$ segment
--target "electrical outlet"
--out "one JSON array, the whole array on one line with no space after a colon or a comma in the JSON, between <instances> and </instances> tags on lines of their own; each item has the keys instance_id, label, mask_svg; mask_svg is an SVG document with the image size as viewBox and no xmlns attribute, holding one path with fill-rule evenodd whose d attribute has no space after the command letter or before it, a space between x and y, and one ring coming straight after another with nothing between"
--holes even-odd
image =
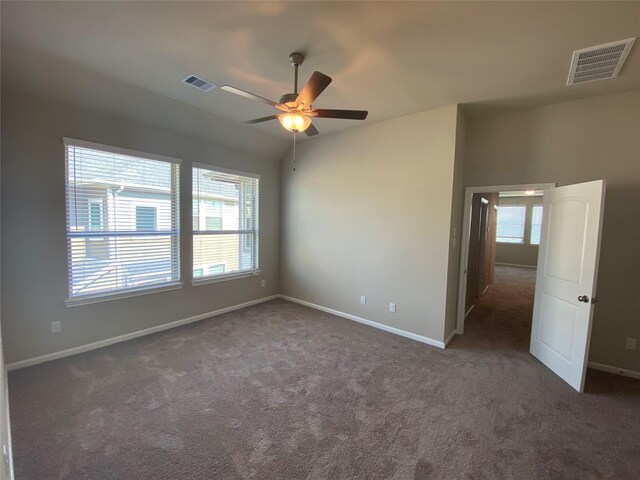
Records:
<instances>
[{"instance_id":1,"label":"electrical outlet","mask_svg":"<svg viewBox=\"0 0 640 480\"><path fill-rule=\"evenodd\" d=\"M365 305L366 303L366 296L361 296L360 299L360 303L361 305Z\"/></svg>"},{"instance_id":2,"label":"electrical outlet","mask_svg":"<svg viewBox=\"0 0 640 480\"><path fill-rule=\"evenodd\" d=\"M396 304L394 303L389 303L389 312L394 313L396 313Z\"/></svg>"},{"instance_id":3,"label":"electrical outlet","mask_svg":"<svg viewBox=\"0 0 640 480\"><path fill-rule=\"evenodd\" d=\"M265 287L266 285L266 280L261 280L261 287Z\"/></svg>"},{"instance_id":4,"label":"electrical outlet","mask_svg":"<svg viewBox=\"0 0 640 480\"><path fill-rule=\"evenodd\" d=\"M61 332L61 321L55 321L51 322L51 333L57 333Z\"/></svg>"},{"instance_id":5,"label":"electrical outlet","mask_svg":"<svg viewBox=\"0 0 640 480\"><path fill-rule=\"evenodd\" d=\"M633 338L627 338L626 337L625 348L631 350L635 350L637 346L637 339Z\"/></svg>"}]
</instances>

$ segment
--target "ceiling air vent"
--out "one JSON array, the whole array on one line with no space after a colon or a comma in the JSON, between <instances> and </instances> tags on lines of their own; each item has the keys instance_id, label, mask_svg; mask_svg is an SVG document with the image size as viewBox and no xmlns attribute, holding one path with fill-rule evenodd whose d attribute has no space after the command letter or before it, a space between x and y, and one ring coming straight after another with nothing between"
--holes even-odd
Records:
<instances>
[{"instance_id":1,"label":"ceiling air vent","mask_svg":"<svg viewBox=\"0 0 640 480\"><path fill-rule=\"evenodd\" d=\"M190 85L204 92L208 92L216 88L216 85L201 78L194 75L189 75L182 79L183 83Z\"/></svg>"},{"instance_id":2,"label":"ceiling air vent","mask_svg":"<svg viewBox=\"0 0 640 480\"><path fill-rule=\"evenodd\" d=\"M624 40L605 44L593 47L586 48L574 51L570 70L567 85L571 85L604 79L615 78L618 74L634 42L635 38L631 38Z\"/></svg>"}]
</instances>

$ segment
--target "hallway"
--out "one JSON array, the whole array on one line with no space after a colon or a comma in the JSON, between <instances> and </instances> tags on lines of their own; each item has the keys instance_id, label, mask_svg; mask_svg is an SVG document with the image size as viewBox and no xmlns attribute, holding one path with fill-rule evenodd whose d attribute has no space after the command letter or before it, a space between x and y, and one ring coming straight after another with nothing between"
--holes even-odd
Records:
<instances>
[{"instance_id":1,"label":"hallway","mask_svg":"<svg viewBox=\"0 0 640 480\"><path fill-rule=\"evenodd\" d=\"M484 339L491 340L492 346L528 352L533 309L536 269L530 268L495 265L494 283L489 286L485 294L476 300L476 305L465 320L465 334L477 341Z\"/></svg>"}]
</instances>

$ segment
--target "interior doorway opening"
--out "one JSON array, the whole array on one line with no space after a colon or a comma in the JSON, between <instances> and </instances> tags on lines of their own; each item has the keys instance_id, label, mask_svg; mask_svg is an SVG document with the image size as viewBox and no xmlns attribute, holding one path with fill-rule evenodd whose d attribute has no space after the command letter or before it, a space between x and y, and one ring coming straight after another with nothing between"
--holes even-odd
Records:
<instances>
[{"instance_id":1,"label":"interior doorway opening","mask_svg":"<svg viewBox=\"0 0 640 480\"><path fill-rule=\"evenodd\" d=\"M503 298L515 295L520 295L530 302L529 312L533 304L533 293L542 219L542 196L545 189L555 187L555 183L482 187L470 187L466 189L460 273L459 298L457 326L457 334L464 334L465 321L477 306L486 306L488 302L519 300L516 298ZM492 297L485 296L493 284Z\"/></svg>"}]
</instances>

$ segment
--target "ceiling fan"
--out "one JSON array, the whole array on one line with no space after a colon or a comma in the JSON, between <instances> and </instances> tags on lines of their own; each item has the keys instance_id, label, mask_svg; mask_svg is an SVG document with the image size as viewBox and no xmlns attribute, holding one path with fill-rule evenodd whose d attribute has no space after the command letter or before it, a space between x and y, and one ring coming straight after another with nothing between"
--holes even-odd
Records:
<instances>
[{"instance_id":1,"label":"ceiling fan","mask_svg":"<svg viewBox=\"0 0 640 480\"><path fill-rule=\"evenodd\" d=\"M279 103L232 86L225 85L220 87L222 90L270 105L281 111L281 113L242 122L246 124L255 124L271 120L278 119L284 128L294 133L305 132L307 136L313 136L319 133L311 121L311 117L323 118L365 120L369 112L360 110L313 109L313 103L332 81L330 77L316 70L302 90L298 94L298 69L304 60L304 55L296 51L288 56L295 70L294 77L294 92L283 95L280 99Z\"/></svg>"}]
</instances>

